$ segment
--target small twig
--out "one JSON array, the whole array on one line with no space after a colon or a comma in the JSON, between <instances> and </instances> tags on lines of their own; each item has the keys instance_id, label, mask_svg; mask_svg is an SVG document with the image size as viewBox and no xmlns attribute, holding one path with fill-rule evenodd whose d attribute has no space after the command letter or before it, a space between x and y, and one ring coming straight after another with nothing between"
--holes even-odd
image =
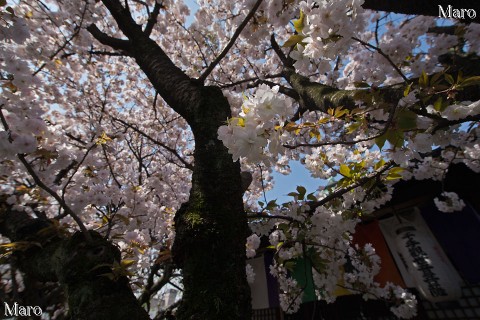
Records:
<instances>
[{"instance_id":1,"label":"small twig","mask_svg":"<svg viewBox=\"0 0 480 320\"><path fill-rule=\"evenodd\" d=\"M281 219L286 220L290 222L299 222L293 218L288 216L272 215L265 215L265 214L261 212L259 213L251 214L247 215L247 219L255 219L259 218L266 219Z\"/></svg>"},{"instance_id":2,"label":"small twig","mask_svg":"<svg viewBox=\"0 0 480 320\"><path fill-rule=\"evenodd\" d=\"M391 59L388 55L383 52L380 48L373 45L358 38L354 37L351 39L355 40L365 46L375 50L376 51L386 59L395 70L402 78L408 84L409 80L403 73L399 68Z\"/></svg>"},{"instance_id":3,"label":"small twig","mask_svg":"<svg viewBox=\"0 0 480 320\"><path fill-rule=\"evenodd\" d=\"M112 56L121 56L119 57L126 56L131 56L124 51L120 52L114 52L103 50L90 50L87 52L91 55L95 55Z\"/></svg>"},{"instance_id":4,"label":"small twig","mask_svg":"<svg viewBox=\"0 0 480 320\"><path fill-rule=\"evenodd\" d=\"M4 104L1 104L0 107L0 119L5 130L7 132L8 140L11 144L13 141L13 140L11 136L11 131L7 122L3 114L3 108Z\"/></svg>"},{"instance_id":5,"label":"small twig","mask_svg":"<svg viewBox=\"0 0 480 320\"><path fill-rule=\"evenodd\" d=\"M80 162L76 165L72 173L69 178L65 184L62 189L62 201L64 201L66 190L68 186L79 169L85 160L91 150L95 147L96 147L96 144L92 144L87 150L84 155Z\"/></svg>"},{"instance_id":6,"label":"small twig","mask_svg":"<svg viewBox=\"0 0 480 320\"><path fill-rule=\"evenodd\" d=\"M199 81L204 82L213 70L220 62L224 58L239 36L249 21L254 15L256 11L259 7L263 0L257 0L257 1L251 10L247 15L244 20L239 26L232 37L227 45L216 59L212 62L198 79Z\"/></svg>"},{"instance_id":7,"label":"small twig","mask_svg":"<svg viewBox=\"0 0 480 320\"><path fill-rule=\"evenodd\" d=\"M170 312L179 306L182 301L181 299L175 302L166 309L165 310L160 312L154 319L155 320L161 320L166 319L165 316Z\"/></svg>"},{"instance_id":8,"label":"small twig","mask_svg":"<svg viewBox=\"0 0 480 320\"><path fill-rule=\"evenodd\" d=\"M258 77L253 77L251 78L243 79L238 81L226 84L220 85L220 89L224 89L237 86L242 84L245 83L257 81L262 79ZM264 79L268 79L281 78L282 76L282 74L275 74L271 75L267 75L262 78Z\"/></svg>"},{"instance_id":9,"label":"small twig","mask_svg":"<svg viewBox=\"0 0 480 320\"><path fill-rule=\"evenodd\" d=\"M71 36L67 39L65 39L64 43L52 54L49 56L49 60L52 60L58 54L63 50L64 50L69 43L77 36L82 28L82 27L84 20L85 15L88 7L87 2L84 7L79 25L75 27L73 32ZM37 74L48 64L44 63L33 73L33 76L37 75Z\"/></svg>"},{"instance_id":10,"label":"small twig","mask_svg":"<svg viewBox=\"0 0 480 320\"><path fill-rule=\"evenodd\" d=\"M247 86L247 88L252 88L256 87L260 84L266 84L271 87L276 86L280 87L279 88L279 92L297 101L301 98L300 97L296 91L291 88L286 87L277 83L263 79L259 79L252 84Z\"/></svg>"},{"instance_id":11,"label":"small twig","mask_svg":"<svg viewBox=\"0 0 480 320\"><path fill-rule=\"evenodd\" d=\"M167 263L164 270L162 277L153 285L153 276L159 269L159 265L155 264L151 269L151 273L149 277L149 284L142 293L138 300L142 304L147 303L150 299L150 297L156 293L161 289L167 284L168 284L172 277L173 273L173 266L171 263Z\"/></svg>"},{"instance_id":12,"label":"small twig","mask_svg":"<svg viewBox=\"0 0 480 320\"><path fill-rule=\"evenodd\" d=\"M103 154L104 154L106 160L110 173L112 176L119 189L123 186L122 185L117 179L116 176L112 167L106 151L106 149L104 145L102 145Z\"/></svg>"},{"instance_id":13,"label":"small twig","mask_svg":"<svg viewBox=\"0 0 480 320\"><path fill-rule=\"evenodd\" d=\"M263 174L263 170L261 164L258 165L258 166L260 170L260 175L262 190L265 203L266 205L268 202L266 196L265 186L264 183Z\"/></svg>"},{"instance_id":14,"label":"small twig","mask_svg":"<svg viewBox=\"0 0 480 320\"><path fill-rule=\"evenodd\" d=\"M202 48L195 37L188 28L185 27L180 21L176 21L178 25L188 33L198 48L198 50L200 54L205 65L206 66L208 66L208 63L206 58L203 52ZM201 36L201 33L200 34Z\"/></svg>"}]
</instances>

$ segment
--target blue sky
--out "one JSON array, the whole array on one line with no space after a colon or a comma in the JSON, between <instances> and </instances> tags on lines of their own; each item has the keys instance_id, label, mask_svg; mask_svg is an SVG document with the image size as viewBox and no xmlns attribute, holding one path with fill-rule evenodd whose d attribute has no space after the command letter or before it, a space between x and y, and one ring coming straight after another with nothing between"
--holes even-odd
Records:
<instances>
[{"instance_id":1,"label":"blue sky","mask_svg":"<svg viewBox=\"0 0 480 320\"><path fill-rule=\"evenodd\" d=\"M287 196L288 193L296 190L296 187L300 185L306 188L307 194L316 191L320 185L326 185L326 181L318 178L313 178L308 170L301 164L297 161L291 161L289 164L291 168L291 174L285 176L276 172L272 173L275 181L274 188L266 193L267 201L278 199L277 203L283 203L292 200L292 197Z\"/></svg>"}]
</instances>

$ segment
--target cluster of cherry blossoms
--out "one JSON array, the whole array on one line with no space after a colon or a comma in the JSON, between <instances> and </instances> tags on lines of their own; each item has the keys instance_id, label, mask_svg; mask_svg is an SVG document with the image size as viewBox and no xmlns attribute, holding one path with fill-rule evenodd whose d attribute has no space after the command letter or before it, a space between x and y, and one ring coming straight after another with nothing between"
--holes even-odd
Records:
<instances>
[{"instance_id":1,"label":"cluster of cherry blossoms","mask_svg":"<svg viewBox=\"0 0 480 320\"><path fill-rule=\"evenodd\" d=\"M250 98L246 98L242 107L242 111L237 118L229 119L228 124L219 128L218 133L218 137L227 147L232 155L234 161L238 160L241 156L247 158L249 162L256 163L254 162L266 161L268 153L275 157L281 151L283 136L279 134L280 128L284 125L286 120L294 114L291 99L279 94L279 86L271 88L266 85L260 85L257 89L255 95Z\"/></svg>"},{"instance_id":2,"label":"cluster of cherry blossoms","mask_svg":"<svg viewBox=\"0 0 480 320\"><path fill-rule=\"evenodd\" d=\"M315 60L320 61L316 67L320 74L330 71L331 67L329 62L334 61L338 55L344 53L353 42L352 37L358 36L359 32L365 28L366 22L363 16L364 11L362 7L363 1L352 0L338 1L302 1L297 5L302 14L300 20L297 20L295 28L301 38L295 50L290 53L291 57L296 60L294 65L300 72L307 73L311 68L311 61Z\"/></svg>"},{"instance_id":3,"label":"cluster of cherry blossoms","mask_svg":"<svg viewBox=\"0 0 480 320\"><path fill-rule=\"evenodd\" d=\"M457 212L462 210L465 206L465 202L461 199L459 197L456 193L452 192L442 192L441 194L442 200L438 199L440 198L436 198L435 197L434 202L438 209L443 212Z\"/></svg>"}]
</instances>

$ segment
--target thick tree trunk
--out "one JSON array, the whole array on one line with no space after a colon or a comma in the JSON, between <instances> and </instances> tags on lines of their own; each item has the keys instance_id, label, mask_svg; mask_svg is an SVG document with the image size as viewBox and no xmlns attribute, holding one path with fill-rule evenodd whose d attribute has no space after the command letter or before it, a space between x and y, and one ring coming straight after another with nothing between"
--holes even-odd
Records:
<instances>
[{"instance_id":1,"label":"thick tree trunk","mask_svg":"<svg viewBox=\"0 0 480 320\"><path fill-rule=\"evenodd\" d=\"M195 163L192 180L192 187L189 201L182 206L175 216L176 237L173 251L175 262L183 268L183 282L184 286L183 301L177 314L177 319L250 319L250 295L245 273L245 241L247 234L247 222L243 207L239 162L234 163L223 144L217 138L217 130L230 115L230 108L220 89L213 87L203 87L201 107L196 109L191 125L195 138Z\"/></svg>"},{"instance_id":2,"label":"thick tree trunk","mask_svg":"<svg viewBox=\"0 0 480 320\"><path fill-rule=\"evenodd\" d=\"M117 248L94 231L90 231L93 241L87 243L83 234L79 233L69 236L56 232L53 224L49 220L32 219L24 212L14 211L7 205L3 201L0 205L0 234L9 238L13 243L22 241L33 244L30 248L24 251L15 252L19 269L33 279L43 282L58 281L63 287L67 299L70 319L79 320L146 320L150 317L138 303L129 286L128 279L124 275L112 280L102 274L111 273L111 269L107 266L120 261L120 252Z\"/></svg>"}]
</instances>

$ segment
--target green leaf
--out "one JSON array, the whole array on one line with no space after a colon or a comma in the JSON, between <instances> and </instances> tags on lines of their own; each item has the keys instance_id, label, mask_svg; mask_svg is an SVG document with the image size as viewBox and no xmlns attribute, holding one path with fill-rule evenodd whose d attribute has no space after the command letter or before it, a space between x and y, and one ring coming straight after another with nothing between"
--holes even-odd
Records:
<instances>
[{"instance_id":1,"label":"green leaf","mask_svg":"<svg viewBox=\"0 0 480 320\"><path fill-rule=\"evenodd\" d=\"M402 129L403 130L410 130L416 128L417 124L416 122L417 118L417 115L413 112L406 110L404 110L399 113L397 122L398 128Z\"/></svg>"},{"instance_id":2,"label":"green leaf","mask_svg":"<svg viewBox=\"0 0 480 320\"><path fill-rule=\"evenodd\" d=\"M305 15L302 10L301 12L300 10L300 15L299 19L294 20L292 21L293 23L294 28L297 33L302 33L304 26L305 19Z\"/></svg>"},{"instance_id":3,"label":"green leaf","mask_svg":"<svg viewBox=\"0 0 480 320\"><path fill-rule=\"evenodd\" d=\"M295 268L296 262L292 260L290 260L286 262L285 261L284 265L286 269L292 272L293 272Z\"/></svg>"},{"instance_id":4,"label":"green leaf","mask_svg":"<svg viewBox=\"0 0 480 320\"><path fill-rule=\"evenodd\" d=\"M296 34L298 35L292 35L283 45L283 47L292 47L302 42L305 37L305 36Z\"/></svg>"},{"instance_id":5,"label":"green leaf","mask_svg":"<svg viewBox=\"0 0 480 320\"><path fill-rule=\"evenodd\" d=\"M444 77L445 75L445 79L449 84L453 85L455 82L453 76L449 74L445 74Z\"/></svg>"},{"instance_id":6,"label":"green leaf","mask_svg":"<svg viewBox=\"0 0 480 320\"><path fill-rule=\"evenodd\" d=\"M278 250L283 246L284 242L279 242L276 247L276 250Z\"/></svg>"},{"instance_id":7,"label":"green leaf","mask_svg":"<svg viewBox=\"0 0 480 320\"><path fill-rule=\"evenodd\" d=\"M463 82L463 72L460 70L457 75L457 84L458 84L462 82Z\"/></svg>"},{"instance_id":8,"label":"green leaf","mask_svg":"<svg viewBox=\"0 0 480 320\"><path fill-rule=\"evenodd\" d=\"M271 210L277 206L276 201L276 199L274 200L269 201L266 208L267 210Z\"/></svg>"},{"instance_id":9,"label":"green leaf","mask_svg":"<svg viewBox=\"0 0 480 320\"><path fill-rule=\"evenodd\" d=\"M389 173L396 174L403 172L405 169L401 167L394 167L390 169L389 172Z\"/></svg>"},{"instance_id":10,"label":"green leaf","mask_svg":"<svg viewBox=\"0 0 480 320\"><path fill-rule=\"evenodd\" d=\"M297 186L297 188L296 189L299 195L298 198L299 200L303 200L306 193L306 188L305 188L302 186Z\"/></svg>"},{"instance_id":11,"label":"green leaf","mask_svg":"<svg viewBox=\"0 0 480 320\"><path fill-rule=\"evenodd\" d=\"M435 101L433 105L435 110L438 111L443 111L445 108L446 107L443 102L443 99L440 95L436 101Z\"/></svg>"},{"instance_id":12,"label":"green leaf","mask_svg":"<svg viewBox=\"0 0 480 320\"><path fill-rule=\"evenodd\" d=\"M426 71L422 71L422 73L419 79L419 85L423 87L427 87L428 85L428 75L424 72Z\"/></svg>"},{"instance_id":13,"label":"green leaf","mask_svg":"<svg viewBox=\"0 0 480 320\"><path fill-rule=\"evenodd\" d=\"M442 73L439 72L439 73L434 74L431 79L430 82L430 83L433 87L435 85L439 82L441 75L442 77Z\"/></svg>"},{"instance_id":14,"label":"green leaf","mask_svg":"<svg viewBox=\"0 0 480 320\"><path fill-rule=\"evenodd\" d=\"M386 180L394 180L401 179L402 177L402 175L400 173L404 171L404 168L398 167L394 167L389 170L387 175Z\"/></svg>"},{"instance_id":15,"label":"green leaf","mask_svg":"<svg viewBox=\"0 0 480 320\"><path fill-rule=\"evenodd\" d=\"M410 92L412 85L412 83L410 83L406 88L404 91L404 97L406 97Z\"/></svg>"},{"instance_id":16,"label":"green leaf","mask_svg":"<svg viewBox=\"0 0 480 320\"><path fill-rule=\"evenodd\" d=\"M121 261L121 266L124 268L126 268L134 264L137 261L130 259L125 259Z\"/></svg>"},{"instance_id":17,"label":"green leaf","mask_svg":"<svg viewBox=\"0 0 480 320\"><path fill-rule=\"evenodd\" d=\"M343 115L348 114L348 109L343 109L343 107L342 106L335 108L334 116L337 118L341 118Z\"/></svg>"},{"instance_id":18,"label":"green leaf","mask_svg":"<svg viewBox=\"0 0 480 320\"><path fill-rule=\"evenodd\" d=\"M351 177L351 174L350 169L347 165L343 164L341 165L340 166L340 170L339 170L342 175L346 177Z\"/></svg>"},{"instance_id":19,"label":"green leaf","mask_svg":"<svg viewBox=\"0 0 480 320\"><path fill-rule=\"evenodd\" d=\"M384 134L381 136L376 138L375 141L376 145L378 146L380 150L382 149L387 139L387 135L385 134Z\"/></svg>"},{"instance_id":20,"label":"green leaf","mask_svg":"<svg viewBox=\"0 0 480 320\"><path fill-rule=\"evenodd\" d=\"M312 201L316 201L317 199L314 195L313 191L311 194L310 192L307 196L307 200Z\"/></svg>"},{"instance_id":21,"label":"green leaf","mask_svg":"<svg viewBox=\"0 0 480 320\"><path fill-rule=\"evenodd\" d=\"M3 6L7 5L7 1L5 0L0 0L0 7Z\"/></svg>"},{"instance_id":22,"label":"green leaf","mask_svg":"<svg viewBox=\"0 0 480 320\"><path fill-rule=\"evenodd\" d=\"M387 181L388 179L388 181L401 179L403 177L399 174L391 174L389 173L386 178Z\"/></svg>"},{"instance_id":23,"label":"green leaf","mask_svg":"<svg viewBox=\"0 0 480 320\"><path fill-rule=\"evenodd\" d=\"M347 134L350 134L356 131L361 125L361 123L359 122L355 122L353 123L347 127Z\"/></svg>"},{"instance_id":24,"label":"green leaf","mask_svg":"<svg viewBox=\"0 0 480 320\"><path fill-rule=\"evenodd\" d=\"M403 146L404 142L404 136L402 131L398 130L388 130L386 134L386 137L389 143L394 147L399 148Z\"/></svg>"},{"instance_id":25,"label":"green leaf","mask_svg":"<svg viewBox=\"0 0 480 320\"><path fill-rule=\"evenodd\" d=\"M376 170L380 169L383 165L385 165L386 162L382 159L381 160L377 162L374 166L375 171Z\"/></svg>"},{"instance_id":26,"label":"green leaf","mask_svg":"<svg viewBox=\"0 0 480 320\"><path fill-rule=\"evenodd\" d=\"M466 87L475 85L479 85L480 83L480 76L473 76L475 77L471 77L464 80L460 83L460 87Z\"/></svg>"},{"instance_id":27,"label":"green leaf","mask_svg":"<svg viewBox=\"0 0 480 320\"><path fill-rule=\"evenodd\" d=\"M286 124L284 128L287 132L291 132L297 130L298 128L297 124L293 122L290 122Z\"/></svg>"},{"instance_id":28,"label":"green leaf","mask_svg":"<svg viewBox=\"0 0 480 320\"><path fill-rule=\"evenodd\" d=\"M265 203L261 201L258 201L259 206L262 207L266 204Z\"/></svg>"}]
</instances>

